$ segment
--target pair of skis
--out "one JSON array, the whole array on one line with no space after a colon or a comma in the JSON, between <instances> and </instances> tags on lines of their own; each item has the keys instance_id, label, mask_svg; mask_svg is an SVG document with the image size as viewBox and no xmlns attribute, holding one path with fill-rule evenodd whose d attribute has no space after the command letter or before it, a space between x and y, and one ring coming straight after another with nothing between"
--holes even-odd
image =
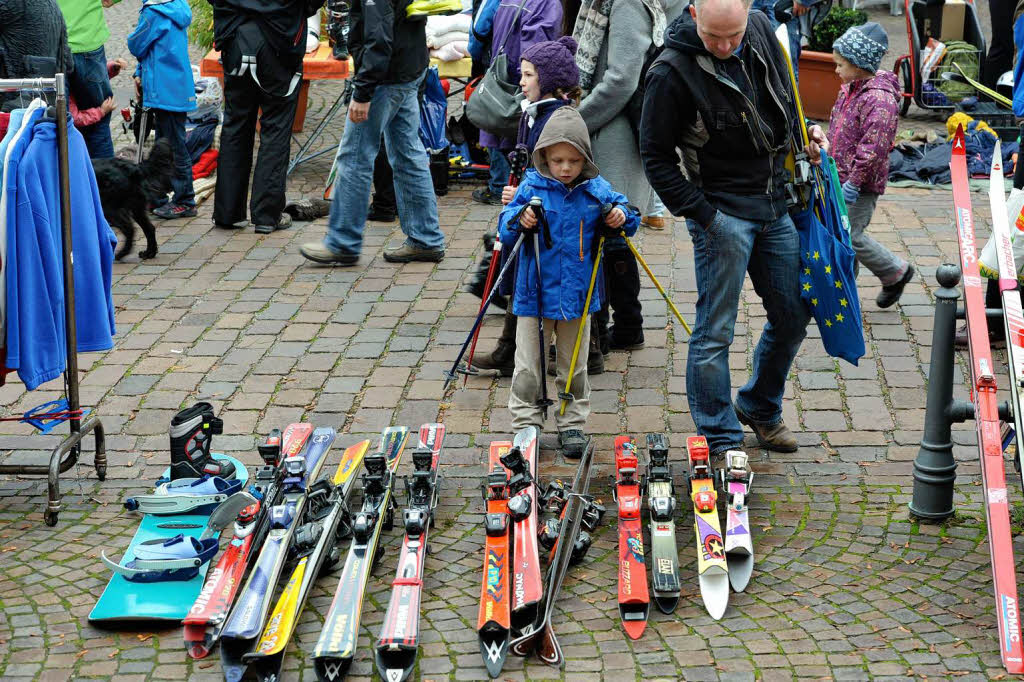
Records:
<instances>
[{"instance_id":1,"label":"pair of skis","mask_svg":"<svg viewBox=\"0 0 1024 682\"><path fill-rule=\"evenodd\" d=\"M953 143L950 166L964 290L971 370L972 398L976 408L976 422L990 552L1002 662L1010 674L1024 674L1024 651L1022 647L1018 597L995 381L976 246L962 126L958 126ZM1024 346L1020 296L1016 289L1016 273L1010 241L1003 186L1000 143L994 149L990 191L994 235L999 257L999 275L1010 359L1011 389L1020 457L1022 432L1020 428L1021 410L1019 399L1020 380L1024 377Z\"/></svg>"},{"instance_id":2,"label":"pair of skis","mask_svg":"<svg viewBox=\"0 0 1024 682\"><path fill-rule=\"evenodd\" d=\"M346 675L356 652L361 613L366 588L373 565L382 551L379 546L382 530L392 527L394 510L393 490L395 475L408 435L407 427L393 427L385 430L380 453L364 458L362 507L351 522L353 538L332 604L312 655L316 674L320 681L340 680ZM418 649L419 615L427 535L438 495L437 471L445 433L444 425L435 423L421 425L418 448L413 452L414 470L413 480L407 483L411 504L404 517L406 531L390 601L376 646L376 659L378 670L384 679L392 682L407 679L412 672Z\"/></svg>"},{"instance_id":3,"label":"pair of skis","mask_svg":"<svg viewBox=\"0 0 1024 682\"><path fill-rule=\"evenodd\" d=\"M503 668L509 649L517 656L525 656L535 651L545 663L558 666L564 662L561 649L551 625L553 608L573 554L587 502L593 448L588 444L558 524L558 535L551 553L547 574L542 583L540 566L538 532L538 499L536 488L538 433L536 428L529 427L516 434L513 442L495 442L491 444L486 492L487 512L485 519L487 533L480 607L477 627L481 653L489 674L496 678Z\"/></svg>"},{"instance_id":4,"label":"pair of skis","mask_svg":"<svg viewBox=\"0 0 1024 682\"><path fill-rule=\"evenodd\" d=\"M483 578L477 628L481 653L491 678L500 676L509 650L518 656L525 656L535 651L544 663L555 666L562 666L564 657L551 622L554 606L569 566L577 549L576 542L590 499L588 495L594 447L588 443L557 523L557 538L551 550L547 573L542 585L539 560L536 487L537 429L530 427L518 433L513 442L493 442L490 447L488 476L485 492L487 507Z\"/></svg>"}]
</instances>

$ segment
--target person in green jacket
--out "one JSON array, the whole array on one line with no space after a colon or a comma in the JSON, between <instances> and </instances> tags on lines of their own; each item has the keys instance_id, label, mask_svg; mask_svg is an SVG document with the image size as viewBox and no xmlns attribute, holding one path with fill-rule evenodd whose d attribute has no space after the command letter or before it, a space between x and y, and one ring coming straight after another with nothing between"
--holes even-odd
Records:
<instances>
[{"instance_id":1,"label":"person in green jacket","mask_svg":"<svg viewBox=\"0 0 1024 682\"><path fill-rule=\"evenodd\" d=\"M68 42L73 54L75 69L69 80L71 91L79 108L84 109L100 106L105 100L113 95L109 80L104 45L110 34L102 11L120 0L57 0L67 25ZM99 122L81 130L91 158L112 158L114 153L110 129L110 115L109 111Z\"/></svg>"}]
</instances>

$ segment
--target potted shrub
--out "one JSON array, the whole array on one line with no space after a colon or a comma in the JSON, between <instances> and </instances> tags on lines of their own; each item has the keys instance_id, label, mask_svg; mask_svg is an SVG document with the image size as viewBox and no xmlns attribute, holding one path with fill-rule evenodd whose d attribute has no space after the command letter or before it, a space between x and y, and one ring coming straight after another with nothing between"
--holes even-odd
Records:
<instances>
[{"instance_id":1,"label":"potted shrub","mask_svg":"<svg viewBox=\"0 0 1024 682\"><path fill-rule=\"evenodd\" d=\"M835 73L835 66L832 56L832 43L851 27L865 23L868 18L866 13L860 10L846 9L834 4L826 17L813 28L808 47L802 50L799 59L799 89L806 117L822 120L827 120L840 89L841 81Z\"/></svg>"}]
</instances>

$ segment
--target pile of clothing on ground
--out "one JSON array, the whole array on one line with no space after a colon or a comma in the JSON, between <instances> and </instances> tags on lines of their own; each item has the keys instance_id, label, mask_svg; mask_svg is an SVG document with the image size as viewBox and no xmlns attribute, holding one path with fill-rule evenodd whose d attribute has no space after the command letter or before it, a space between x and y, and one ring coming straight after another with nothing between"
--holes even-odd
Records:
<instances>
[{"instance_id":1,"label":"pile of clothing on ground","mask_svg":"<svg viewBox=\"0 0 1024 682\"><path fill-rule=\"evenodd\" d=\"M898 139L889 156L890 166L889 183L910 182L931 185L945 185L951 182L949 165L952 151L952 136L958 125L963 125L965 130L967 164L970 176L988 177L997 136L995 132L985 121L975 120L965 113L955 113L946 120L948 139L942 140L934 136L913 136L917 139ZM1003 168L1006 175L1012 175L1019 144L1004 140L1001 147Z\"/></svg>"},{"instance_id":2,"label":"pile of clothing on ground","mask_svg":"<svg viewBox=\"0 0 1024 682\"><path fill-rule=\"evenodd\" d=\"M431 16L427 17L426 36L427 45L430 49L430 56L443 61L457 61L469 56L468 48L469 34L472 22L471 13L464 13L446 16Z\"/></svg>"}]
</instances>

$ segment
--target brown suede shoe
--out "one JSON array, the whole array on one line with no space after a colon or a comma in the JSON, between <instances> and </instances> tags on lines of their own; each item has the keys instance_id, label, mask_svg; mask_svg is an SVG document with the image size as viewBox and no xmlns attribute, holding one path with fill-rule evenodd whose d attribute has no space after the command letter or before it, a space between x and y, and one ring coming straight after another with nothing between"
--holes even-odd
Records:
<instances>
[{"instance_id":1,"label":"brown suede shoe","mask_svg":"<svg viewBox=\"0 0 1024 682\"><path fill-rule=\"evenodd\" d=\"M760 446L771 451L782 452L794 452L798 450L798 444L794 435L782 421L772 424L763 424L757 423L738 408L734 406L735 412L739 421L752 429Z\"/></svg>"}]
</instances>

